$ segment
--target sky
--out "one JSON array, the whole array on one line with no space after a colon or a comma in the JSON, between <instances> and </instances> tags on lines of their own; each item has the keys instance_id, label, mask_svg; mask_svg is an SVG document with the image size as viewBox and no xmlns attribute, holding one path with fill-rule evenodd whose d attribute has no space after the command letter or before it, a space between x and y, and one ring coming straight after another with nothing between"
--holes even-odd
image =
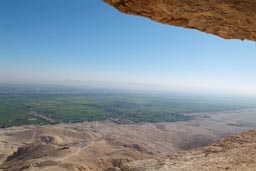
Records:
<instances>
[{"instance_id":1,"label":"sky","mask_svg":"<svg viewBox=\"0 0 256 171\"><path fill-rule=\"evenodd\" d=\"M256 43L251 41L227 40L195 30L182 28L161 24L142 17L123 14L99 0L18 0L0 0L0 82L21 83L43 83L64 82L70 80L83 82L90 81L98 81L111 83L133 84L150 85L165 89L176 90L234 93L247 94L256 94Z\"/></svg>"}]
</instances>

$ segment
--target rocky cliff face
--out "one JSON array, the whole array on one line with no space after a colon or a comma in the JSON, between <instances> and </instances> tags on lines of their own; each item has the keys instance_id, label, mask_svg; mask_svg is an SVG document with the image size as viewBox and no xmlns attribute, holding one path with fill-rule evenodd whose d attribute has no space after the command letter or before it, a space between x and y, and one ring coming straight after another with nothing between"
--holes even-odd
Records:
<instances>
[{"instance_id":1,"label":"rocky cliff face","mask_svg":"<svg viewBox=\"0 0 256 171\"><path fill-rule=\"evenodd\" d=\"M241 134L224 139L219 142L209 146L179 153L170 156L166 159L157 160L151 159L152 160L137 161L130 163L126 164L121 167L121 171L256 171L256 130L252 130Z\"/></svg>"},{"instance_id":2,"label":"rocky cliff face","mask_svg":"<svg viewBox=\"0 0 256 171\"><path fill-rule=\"evenodd\" d=\"M239 39L244 40L244 39L256 41L256 0L102 0L116 8L122 12L146 17L152 20L162 23L177 26L188 28L197 29L201 31L219 36L223 38L230 39Z\"/></svg>"}]
</instances>

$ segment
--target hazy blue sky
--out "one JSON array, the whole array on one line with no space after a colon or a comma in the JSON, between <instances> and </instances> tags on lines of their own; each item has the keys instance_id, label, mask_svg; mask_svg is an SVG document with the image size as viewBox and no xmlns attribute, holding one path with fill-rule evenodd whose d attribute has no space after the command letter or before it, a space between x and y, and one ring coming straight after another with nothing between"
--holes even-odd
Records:
<instances>
[{"instance_id":1,"label":"hazy blue sky","mask_svg":"<svg viewBox=\"0 0 256 171\"><path fill-rule=\"evenodd\" d=\"M0 0L0 82L60 82L69 79L75 80L116 81L121 82L153 84L172 89L176 88L189 90L215 91L251 93L256 93L256 42L233 40L226 40L197 31L164 25L140 17L125 15L98 0Z\"/></svg>"}]
</instances>

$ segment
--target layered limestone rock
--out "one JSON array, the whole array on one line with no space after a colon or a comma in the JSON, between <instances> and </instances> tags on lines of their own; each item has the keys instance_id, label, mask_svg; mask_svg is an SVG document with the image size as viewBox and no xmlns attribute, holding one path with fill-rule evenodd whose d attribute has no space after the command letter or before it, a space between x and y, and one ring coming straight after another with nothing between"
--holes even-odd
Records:
<instances>
[{"instance_id":1,"label":"layered limestone rock","mask_svg":"<svg viewBox=\"0 0 256 171\"><path fill-rule=\"evenodd\" d=\"M219 36L223 38L230 39L234 39L249 40L256 41L256 0L102 0L116 8L120 11L124 13L136 15L143 16L155 21L166 24L188 28L197 29L201 31Z\"/></svg>"}]
</instances>

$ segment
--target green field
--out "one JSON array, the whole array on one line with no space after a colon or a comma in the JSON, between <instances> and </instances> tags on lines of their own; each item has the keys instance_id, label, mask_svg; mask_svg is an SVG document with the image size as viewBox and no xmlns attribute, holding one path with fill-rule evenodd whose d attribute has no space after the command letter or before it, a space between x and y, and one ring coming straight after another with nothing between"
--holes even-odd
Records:
<instances>
[{"instance_id":1,"label":"green field","mask_svg":"<svg viewBox=\"0 0 256 171\"><path fill-rule=\"evenodd\" d=\"M0 126L5 127L30 124L48 124L49 122L40 118L32 116L28 113L34 111L42 115L50 117L62 122L100 121L109 118L122 120L123 119L129 120L133 122L169 122L189 120L193 118L182 114L186 113L201 112L217 111L235 109L241 108L246 106L230 104L230 103L210 101L205 100L167 96L145 94L127 93L69 93L65 94L51 93L29 93L16 93L0 94Z\"/></svg>"}]
</instances>

